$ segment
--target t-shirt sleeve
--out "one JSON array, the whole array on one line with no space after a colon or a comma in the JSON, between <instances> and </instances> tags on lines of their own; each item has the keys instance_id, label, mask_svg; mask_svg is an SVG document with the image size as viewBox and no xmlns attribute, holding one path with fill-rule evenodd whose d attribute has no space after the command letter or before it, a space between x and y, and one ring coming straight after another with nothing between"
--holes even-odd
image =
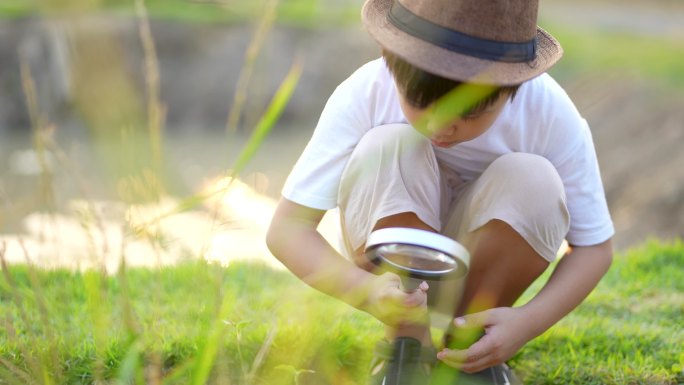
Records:
<instances>
[{"instance_id":1,"label":"t-shirt sleeve","mask_svg":"<svg viewBox=\"0 0 684 385\"><path fill-rule=\"evenodd\" d=\"M337 199L341 176L351 153L363 135L371 127L367 104L357 102L364 99L364 93L368 92L364 79L366 71L362 68L355 73L336 88L325 105L313 134L306 147L287 178L281 193L283 197L301 205L321 210L328 210L337 206Z\"/></svg>"},{"instance_id":2,"label":"t-shirt sleeve","mask_svg":"<svg viewBox=\"0 0 684 385\"><path fill-rule=\"evenodd\" d=\"M566 238L571 245L582 246L588 246L597 244L607 240L614 235L614 228L609 211L600 174L599 166L591 133L587 122L580 115L564 91L557 91L557 96L559 100L556 111L550 123L553 133L546 155L556 167L564 184L568 208L570 215L570 228Z\"/></svg>"}]
</instances>

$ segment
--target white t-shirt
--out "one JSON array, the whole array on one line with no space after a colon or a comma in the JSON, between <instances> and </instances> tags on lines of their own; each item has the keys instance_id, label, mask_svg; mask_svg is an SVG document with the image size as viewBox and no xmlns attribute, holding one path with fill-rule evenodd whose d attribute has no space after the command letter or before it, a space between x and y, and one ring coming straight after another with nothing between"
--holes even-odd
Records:
<instances>
[{"instance_id":1,"label":"white t-shirt","mask_svg":"<svg viewBox=\"0 0 684 385\"><path fill-rule=\"evenodd\" d=\"M513 100L507 103L493 125L482 135L470 141L458 144L450 148L434 148L437 158L457 172L465 182L476 178L499 156L513 152L533 153L544 157L555 166L564 184L571 220L569 233L565 236L570 244L581 246L602 243L615 233L607 206L594 147L589 127L563 89L546 73L522 84ZM377 126L393 123L408 123L400 107L394 82L382 58L366 63L337 87L326 104L312 137L287 179L282 192L283 197L298 204L325 211L336 207L340 179L351 152L366 132Z\"/></svg>"}]
</instances>

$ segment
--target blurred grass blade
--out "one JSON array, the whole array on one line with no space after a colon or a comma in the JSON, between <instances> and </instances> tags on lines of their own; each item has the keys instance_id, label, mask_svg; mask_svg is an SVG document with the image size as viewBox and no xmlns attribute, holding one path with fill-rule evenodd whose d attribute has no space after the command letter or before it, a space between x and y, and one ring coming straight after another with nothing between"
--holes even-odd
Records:
<instances>
[{"instance_id":1,"label":"blurred grass blade","mask_svg":"<svg viewBox=\"0 0 684 385\"><path fill-rule=\"evenodd\" d=\"M227 131L232 132L236 131L247 96L247 91L252 74L253 73L257 57L266 40L268 34L272 28L276 14L276 10L279 0L268 0L263 11L254 36L251 41L247 49L243 65L239 75L238 80L228 118Z\"/></svg>"},{"instance_id":2,"label":"blurred grass blade","mask_svg":"<svg viewBox=\"0 0 684 385\"><path fill-rule=\"evenodd\" d=\"M299 58L297 58L275 94L264 114L256 126L251 136L237 157L231 169L228 173L231 178L237 177L253 157L274 126L289 102L301 76L303 66ZM193 195L185 198L180 201L173 210L158 216L143 225L145 226L173 214L189 210L201 204L207 199L218 194L225 193L231 184L229 183L225 188L208 194L202 193Z\"/></svg>"},{"instance_id":3,"label":"blurred grass blade","mask_svg":"<svg viewBox=\"0 0 684 385\"><path fill-rule=\"evenodd\" d=\"M135 0L135 7L138 18L140 40L142 44L145 67L145 78L147 101L147 125L153 164L155 171L159 173L163 162L162 155L162 138L165 119L166 108L162 103L160 99L160 77L159 64L152 34L145 0Z\"/></svg>"},{"instance_id":4,"label":"blurred grass blade","mask_svg":"<svg viewBox=\"0 0 684 385\"><path fill-rule=\"evenodd\" d=\"M425 111L415 124L415 128L426 135L432 135L435 130L451 123L454 119L465 116L469 111L479 103L497 90L496 86L481 84L475 84L465 83L455 88L442 97Z\"/></svg>"},{"instance_id":5,"label":"blurred grass blade","mask_svg":"<svg viewBox=\"0 0 684 385\"><path fill-rule=\"evenodd\" d=\"M302 69L302 65L300 59L295 59L293 65L278 89L266 111L258 123L253 132L251 137L238 156L232 168L233 176L237 176L252 158L266 137L272 129L287 105L295 89L301 75Z\"/></svg>"},{"instance_id":6,"label":"blurred grass blade","mask_svg":"<svg viewBox=\"0 0 684 385\"><path fill-rule=\"evenodd\" d=\"M132 303L132 298L129 286L126 261L123 251L125 247L125 238L122 239L120 263L117 275L117 281L120 292L119 297L119 309L124 327L129 340L128 350L123 358L118 371L118 383L125 384L145 384L145 365L144 344L143 339L139 337L140 334L138 325L136 321Z\"/></svg>"},{"instance_id":7,"label":"blurred grass blade","mask_svg":"<svg viewBox=\"0 0 684 385\"><path fill-rule=\"evenodd\" d=\"M4 358L0 357L0 364L3 364L0 367L0 383L5 384L5 383L9 384L32 385L37 383L32 379L30 375L23 370Z\"/></svg>"},{"instance_id":8,"label":"blurred grass blade","mask_svg":"<svg viewBox=\"0 0 684 385\"><path fill-rule=\"evenodd\" d=\"M118 373L118 382L124 384L134 384L132 383L144 384L144 378L142 370L141 353L144 347L141 339L137 339L131 344L120 365Z\"/></svg>"},{"instance_id":9,"label":"blurred grass blade","mask_svg":"<svg viewBox=\"0 0 684 385\"><path fill-rule=\"evenodd\" d=\"M96 382L102 381L104 377L105 362L107 338L107 331L109 327L108 316L110 313L107 308L105 294L106 277L103 277L99 271L88 271L83 276L83 281L86 298L86 306L90 315L95 352L95 360L92 375Z\"/></svg>"},{"instance_id":10,"label":"blurred grass blade","mask_svg":"<svg viewBox=\"0 0 684 385\"><path fill-rule=\"evenodd\" d=\"M190 358L176 365L168 371L161 381L159 385L171 384L175 384L179 383L179 379L182 378L190 371L194 368L195 361L191 358Z\"/></svg>"},{"instance_id":11,"label":"blurred grass blade","mask_svg":"<svg viewBox=\"0 0 684 385\"><path fill-rule=\"evenodd\" d=\"M234 300L231 296L227 296L222 300L220 308L216 315L211 328L208 333L201 349L198 353L197 358L194 364L192 380L191 385L202 385L206 384L212 370L219 348L222 344L226 329L226 323L223 321L229 313L230 305Z\"/></svg>"},{"instance_id":12,"label":"blurred grass blade","mask_svg":"<svg viewBox=\"0 0 684 385\"><path fill-rule=\"evenodd\" d=\"M251 367L250 371L247 375L245 379L246 383L250 384L255 382L256 375L258 371L262 366L274 340L277 334L277 326L275 323L270 329L265 339L256 355Z\"/></svg>"}]
</instances>

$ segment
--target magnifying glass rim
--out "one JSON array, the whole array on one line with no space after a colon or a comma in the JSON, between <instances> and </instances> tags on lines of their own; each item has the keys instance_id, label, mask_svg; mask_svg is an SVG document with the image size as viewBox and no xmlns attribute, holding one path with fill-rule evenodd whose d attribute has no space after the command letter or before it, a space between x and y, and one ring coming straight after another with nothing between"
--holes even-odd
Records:
<instances>
[{"instance_id":1,"label":"magnifying glass rim","mask_svg":"<svg viewBox=\"0 0 684 385\"><path fill-rule=\"evenodd\" d=\"M403 243L394 243L392 244L383 244L375 246L373 249L376 253L376 260L382 259L383 262L391 266L392 269L402 271L406 271L417 276L438 277L458 271L463 265L462 261L457 258L454 258L439 250L437 250L420 246L421 248L436 252L454 259L454 264L452 268L441 270L429 270L407 267L397 263L388 258L383 258L378 255L377 251L384 246L417 246Z\"/></svg>"},{"instance_id":2,"label":"magnifying glass rim","mask_svg":"<svg viewBox=\"0 0 684 385\"><path fill-rule=\"evenodd\" d=\"M456 241L443 235L430 231L412 228L407 228L394 227L390 228L385 228L373 231L368 238L366 244L366 250L382 244L407 244L425 247L436 250L461 261L467 267L470 261L470 255L466 248Z\"/></svg>"},{"instance_id":3,"label":"magnifying glass rim","mask_svg":"<svg viewBox=\"0 0 684 385\"><path fill-rule=\"evenodd\" d=\"M401 244L418 246L428 248L442 253L455 259L457 267L453 270L463 273L469 269L470 255L466 248L454 240L443 235L425 230L410 228L393 227L376 230L371 233L366 243L366 250L370 251L382 245L395 244ZM390 263L396 268L404 271L408 271L411 275L420 276L439 277L445 274L441 272L436 273L424 270L416 270ZM371 261L377 264L379 257L375 257Z\"/></svg>"}]
</instances>

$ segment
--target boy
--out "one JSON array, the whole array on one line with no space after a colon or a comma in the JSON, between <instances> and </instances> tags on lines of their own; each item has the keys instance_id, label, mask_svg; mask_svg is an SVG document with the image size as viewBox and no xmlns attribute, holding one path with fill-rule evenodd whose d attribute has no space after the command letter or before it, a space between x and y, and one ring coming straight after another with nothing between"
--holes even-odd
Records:
<instances>
[{"instance_id":1,"label":"boy","mask_svg":"<svg viewBox=\"0 0 684 385\"><path fill-rule=\"evenodd\" d=\"M414 383L426 383L430 365L435 361L494 383L519 383L504 362L576 307L592 290L611 264L613 227L607 207L589 128L560 86L545 73L563 54L556 40L536 25L538 3L533 0L367 0L362 11L364 26L382 48L384 57L363 66L337 88L324 108L314 134L286 182L266 240L273 254L306 283L373 315L387 326L387 338L402 355L392 357L380 343L371 373L379 382L406 369ZM397 275L378 273L364 256L364 243L371 231L388 227L409 227L442 233L464 244L471 254L470 270L464 280L424 283L413 293L401 292ZM339 206L346 259L339 255L315 230L325 211ZM564 238L573 248L559 263L546 286L529 303L512 308L519 295L552 263ZM449 314L452 321L443 346L434 350L426 321L428 303L434 311ZM449 345L451 335L478 326L485 331L471 346Z\"/></svg>"}]
</instances>

